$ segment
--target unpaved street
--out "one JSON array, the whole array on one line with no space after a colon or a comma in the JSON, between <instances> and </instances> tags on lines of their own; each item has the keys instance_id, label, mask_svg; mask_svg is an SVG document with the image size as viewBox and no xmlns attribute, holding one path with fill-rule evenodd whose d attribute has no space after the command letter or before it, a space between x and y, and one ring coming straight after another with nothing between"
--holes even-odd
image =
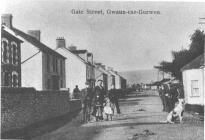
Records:
<instances>
[{"instance_id":1,"label":"unpaved street","mask_svg":"<svg viewBox=\"0 0 205 140\"><path fill-rule=\"evenodd\" d=\"M162 108L160 98L157 96L136 96L136 94L131 94L128 98L120 100L120 106L122 114L118 115L115 115L113 121L94 122L82 125L80 123L80 115L74 119L69 123L66 124L58 129L51 132L35 138L33 139L40 140L38 139L45 140L203 140L203 122L196 121L192 120L188 114L184 114L184 124L163 124L159 121L165 120L167 113L162 112ZM148 131L147 135L144 131Z\"/></svg>"}]
</instances>

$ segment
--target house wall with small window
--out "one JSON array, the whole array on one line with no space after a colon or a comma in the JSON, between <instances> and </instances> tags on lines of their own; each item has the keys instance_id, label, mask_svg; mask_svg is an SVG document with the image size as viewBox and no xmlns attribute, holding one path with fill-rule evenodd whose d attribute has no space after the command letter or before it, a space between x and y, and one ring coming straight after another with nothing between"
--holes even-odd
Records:
<instances>
[{"instance_id":1,"label":"house wall with small window","mask_svg":"<svg viewBox=\"0 0 205 140\"><path fill-rule=\"evenodd\" d=\"M107 77L108 81L107 86L108 90L110 90L113 83L112 79L112 75L109 73Z\"/></svg>"},{"instance_id":2,"label":"house wall with small window","mask_svg":"<svg viewBox=\"0 0 205 140\"><path fill-rule=\"evenodd\" d=\"M198 68L200 69L195 69L185 70L182 72L183 76L184 93L185 97L185 102L188 104L200 105L204 105L204 68Z\"/></svg>"},{"instance_id":3,"label":"house wall with small window","mask_svg":"<svg viewBox=\"0 0 205 140\"><path fill-rule=\"evenodd\" d=\"M52 54L47 53L43 53L42 56L43 64L42 68L43 74L42 81L43 79L43 89L46 90L59 90L61 88L65 88L66 84L65 75L65 59Z\"/></svg>"},{"instance_id":4,"label":"house wall with small window","mask_svg":"<svg viewBox=\"0 0 205 140\"><path fill-rule=\"evenodd\" d=\"M85 88L85 84L87 77L87 70L86 66L88 66L76 56L67 50L68 49L62 48L58 48L56 51L65 57L66 57L65 63L65 67L66 71L65 72L66 88L69 88L71 94L73 93L73 89L74 89L77 84L80 90L84 88Z\"/></svg>"},{"instance_id":5,"label":"house wall with small window","mask_svg":"<svg viewBox=\"0 0 205 140\"><path fill-rule=\"evenodd\" d=\"M52 54L54 53L44 52L40 51L39 48L24 40L24 44L23 42L21 46L21 51L22 65L21 63L22 71L22 87L33 87L37 90L58 90L61 88L65 88L66 81L65 80L65 59L56 55Z\"/></svg>"},{"instance_id":6,"label":"house wall with small window","mask_svg":"<svg viewBox=\"0 0 205 140\"><path fill-rule=\"evenodd\" d=\"M14 36L8 33L2 29L1 44L1 86L8 87L21 87L21 41Z\"/></svg>"},{"instance_id":7,"label":"house wall with small window","mask_svg":"<svg viewBox=\"0 0 205 140\"><path fill-rule=\"evenodd\" d=\"M102 80L103 82L103 86L106 91L108 90L108 75L101 70L100 69L102 68L95 67L95 78L96 84L98 80Z\"/></svg>"},{"instance_id":8,"label":"house wall with small window","mask_svg":"<svg viewBox=\"0 0 205 140\"><path fill-rule=\"evenodd\" d=\"M121 76L117 75L115 77L115 85L116 89L121 89L121 84L120 77Z\"/></svg>"},{"instance_id":9,"label":"house wall with small window","mask_svg":"<svg viewBox=\"0 0 205 140\"><path fill-rule=\"evenodd\" d=\"M115 88L115 76L113 75L112 74L111 79L112 83L111 81L112 85L114 85Z\"/></svg>"}]
</instances>

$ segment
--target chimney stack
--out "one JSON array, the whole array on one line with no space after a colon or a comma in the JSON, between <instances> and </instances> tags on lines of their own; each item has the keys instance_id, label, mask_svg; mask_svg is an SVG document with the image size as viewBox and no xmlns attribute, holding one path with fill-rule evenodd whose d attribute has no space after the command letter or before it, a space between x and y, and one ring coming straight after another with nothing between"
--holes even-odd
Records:
<instances>
[{"instance_id":1,"label":"chimney stack","mask_svg":"<svg viewBox=\"0 0 205 140\"><path fill-rule=\"evenodd\" d=\"M77 47L72 45L67 48L71 51L77 50Z\"/></svg>"},{"instance_id":2,"label":"chimney stack","mask_svg":"<svg viewBox=\"0 0 205 140\"><path fill-rule=\"evenodd\" d=\"M56 40L56 48L65 48L66 47L66 43L64 38L62 37L58 37Z\"/></svg>"},{"instance_id":3,"label":"chimney stack","mask_svg":"<svg viewBox=\"0 0 205 140\"><path fill-rule=\"evenodd\" d=\"M101 65L102 68L105 69L105 65Z\"/></svg>"},{"instance_id":4,"label":"chimney stack","mask_svg":"<svg viewBox=\"0 0 205 140\"><path fill-rule=\"evenodd\" d=\"M40 37L41 31L39 30L28 30L27 33L31 36L35 38L39 41L40 41Z\"/></svg>"},{"instance_id":5,"label":"chimney stack","mask_svg":"<svg viewBox=\"0 0 205 140\"><path fill-rule=\"evenodd\" d=\"M112 67L108 67L106 68L110 71L113 71L113 68Z\"/></svg>"},{"instance_id":6,"label":"chimney stack","mask_svg":"<svg viewBox=\"0 0 205 140\"><path fill-rule=\"evenodd\" d=\"M96 65L101 66L103 64L101 63L95 63Z\"/></svg>"},{"instance_id":7,"label":"chimney stack","mask_svg":"<svg viewBox=\"0 0 205 140\"><path fill-rule=\"evenodd\" d=\"M1 25L2 24L9 28L12 28L12 16L13 18L12 14L2 14L1 17L1 23L2 21Z\"/></svg>"}]
</instances>

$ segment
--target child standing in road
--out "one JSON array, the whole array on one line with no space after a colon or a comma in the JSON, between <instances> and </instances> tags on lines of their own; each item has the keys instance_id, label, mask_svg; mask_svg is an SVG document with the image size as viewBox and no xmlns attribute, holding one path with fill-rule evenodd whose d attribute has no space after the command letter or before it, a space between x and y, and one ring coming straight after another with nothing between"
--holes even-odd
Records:
<instances>
[{"instance_id":1,"label":"child standing in road","mask_svg":"<svg viewBox=\"0 0 205 140\"><path fill-rule=\"evenodd\" d=\"M112 117L114 114L114 104L112 103L111 102L109 98L107 96L105 99L104 112L106 115L107 119L105 120L109 121L108 120L109 115L112 122Z\"/></svg>"}]
</instances>

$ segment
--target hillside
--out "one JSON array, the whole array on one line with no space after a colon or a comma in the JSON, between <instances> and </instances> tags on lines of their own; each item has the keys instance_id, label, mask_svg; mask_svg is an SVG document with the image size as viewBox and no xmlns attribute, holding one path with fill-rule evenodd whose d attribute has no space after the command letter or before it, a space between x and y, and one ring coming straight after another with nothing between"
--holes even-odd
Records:
<instances>
[{"instance_id":1,"label":"hillside","mask_svg":"<svg viewBox=\"0 0 205 140\"><path fill-rule=\"evenodd\" d=\"M158 71L154 69L150 69L146 70L139 70L129 71L119 72L119 74L120 74L125 78L127 79L128 84L139 83L149 83L153 81L157 81L158 75ZM160 74L159 76L160 80L162 76Z\"/></svg>"}]
</instances>

